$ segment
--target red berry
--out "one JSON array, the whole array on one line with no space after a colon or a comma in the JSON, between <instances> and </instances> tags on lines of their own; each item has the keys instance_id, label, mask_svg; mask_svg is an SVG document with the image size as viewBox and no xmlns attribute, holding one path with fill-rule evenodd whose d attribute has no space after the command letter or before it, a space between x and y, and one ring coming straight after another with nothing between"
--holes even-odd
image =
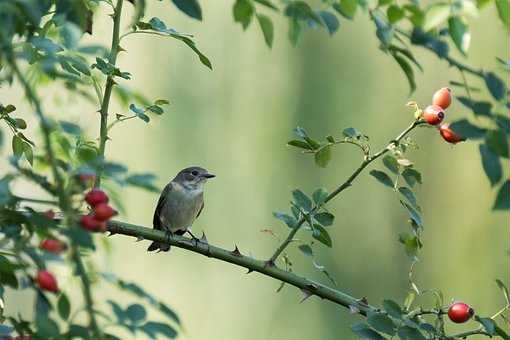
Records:
<instances>
[{"instance_id":1,"label":"red berry","mask_svg":"<svg viewBox=\"0 0 510 340\"><path fill-rule=\"evenodd\" d=\"M448 315L451 321L457 323L463 323L469 320L474 314L474 310L468 305L462 302L453 302L455 303L451 304L448 310Z\"/></svg>"},{"instance_id":2,"label":"red berry","mask_svg":"<svg viewBox=\"0 0 510 340\"><path fill-rule=\"evenodd\" d=\"M444 87L437 91L433 96L432 103L439 106L444 109L446 109L451 103L452 97L451 93L451 89L447 87Z\"/></svg>"},{"instance_id":3,"label":"red berry","mask_svg":"<svg viewBox=\"0 0 510 340\"><path fill-rule=\"evenodd\" d=\"M51 210L48 210L44 212L44 216L49 219L52 220L55 218L55 214L53 210L49 209Z\"/></svg>"},{"instance_id":4,"label":"red berry","mask_svg":"<svg viewBox=\"0 0 510 340\"><path fill-rule=\"evenodd\" d=\"M464 137L456 133L451 129L449 128L449 124L442 124L439 129L441 135L446 142L454 144L467 140Z\"/></svg>"},{"instance_id":5,"label":"red berry","mask_svg":"<svg viewBox=\"0 0 510 340\"><path fill-rule=\"evenodd\" d=\"M436 105L430 105L425 108L423 112L423 117L427 123L433 125L437 125L441 123L444 118L444 112L442 108L440 106Z\"/></svg>"},{"instance_id":6,"label":"red berry","mask_svg":"<svg viewBox=\"0 0 510 340\"><path fill-rule=\"evenodd\" d=\"M108 203L109 199L106 193L100 189L94 188L85 195L85 200L90 206L94 207L99 204L104 203Z\"/></svg>"},{"instance_id":7,"label":"red berry","mask_svg":"<svg viewBox=\"0 0 510 340\"><path fill-rule=\"evenodd\" d=\"M52 292L57 292L59 291L57 281L53 275L49 271L45 270L40 270L39 272L38 270L36 281L37 279L37 283L42 290L46 290Z\"/></svg>"},{"instance_id":8,"label":"red berry","mask_svg":"<svg viewBox=\"0 0 510 340\"><path fill-rule=\"evenodd\" d=\"M85 215L81 217L80 222L83 228L90 231L98 231L102 232L106 231L106 222L98 220L94 215Z\"/></svg>"},{"instance_id":9,"label":"red berry","mask_svg":"<svg viewBox=\"0 0 510 340\"><path fill-rule=\"evenodd\" d=\"M88 185L94 182L96 178L96 175L93 173L87 172L83 172L85 173L79 173L77 176L80 182L84 184L84 185Z\"/></svg>"},{"instance_id":10,"label":"red berry","mask_svg":"<svg viewBox=\"0 0 510 340\"><path fill-rule=\"evenodd\" d=\"M94 215L97 220L102 221L106 221L110 219L112 217L118 214L118 212L112 208L112 207L105 203L103 203L94 207Z\"/></svg>"},{"instance_id":11,"label":"red berry","mask_svg":"<svg viewBox=\"0 0 510 340\"><path fill-rule=\"evenodd\" d=\"M40 249L50 252L58 254L66 249L66 244L61 241L54 239L46 239L42 241L40 245Z\"/></svg>"}]
</instances>

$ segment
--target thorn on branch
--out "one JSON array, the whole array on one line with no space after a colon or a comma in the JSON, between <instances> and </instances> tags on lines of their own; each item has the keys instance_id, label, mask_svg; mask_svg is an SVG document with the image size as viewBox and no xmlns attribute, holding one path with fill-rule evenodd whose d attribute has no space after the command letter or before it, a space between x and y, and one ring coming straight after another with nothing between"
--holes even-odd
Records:
<instances>
[{"instance_id":1,"label":"thorn on branch","mask_svg":"<svg viewBox=\"0 0 510 340\"><path fill-rule=\"evenodd\" d=\"M202 235L200 239L201 242L204 243L208 244L208 241L206 235L204 231L202 231Z\"/></svg>"},{"instance_id":2,"label":"thorn on branch","mask_svg":"<svg viewBox=\"0 0 510 340\"><path fill-rule=\"evenodd\" d=\"M274 261L270 259L271 260L267 260L264 265L264 269L265 268L275 267L276 266Z\"/></svg>"},{"instance_id":3,"label":"thorn on branch","mask_svg":"<svg viewBox=\"0 0 510 340\"><path fill-rule=\"evenodd\" d=\"M302 303L309 298L309 297L313 295L312 292L306 289L301 289L301 291L303 295L303 296L299 303Z\"/></svg>"},{"instance_id":4,"label":"thorn on branch","mask_svg":"<svg viewBox=\"0 0 510 340\"><path fill-rule=\"evenodd\" d=\"M360 313L360 309L357 307L353 305L349 305L349 313L352 314L356 314Z\"/></svg>"},{"instance_id":5,"label":"thorn on branch","mask_svg":"<svg viewBox=\"0 0 510 340\"><path fill-rule=\"evenodd\" d=\"M248 268L248 272L247 270L246 274L249 274L253 272L254 270L250 268Z\"/></svg>"},{"instance_id":6,"label":"thorn on branch","mask_svg":"<svg viewBox=\"0 0 510 340\"><path fill-rule=\"evenodd\" d=\"M235 248L232 252L231 250L231 254L238 257L242 257L242 255L237 246L236 244L235 246Z\"/></svg>"},{"instance_id":7,"label":"thorn on branch","mask_svg":"<svg viewBox=\"0 0 510 340\"><path fill-rule=\"evenodd\" d=\"M142 236L137 236L137 238L135 242L143 241L144 239L144 237Z\"/></svg>"}]
</instances>

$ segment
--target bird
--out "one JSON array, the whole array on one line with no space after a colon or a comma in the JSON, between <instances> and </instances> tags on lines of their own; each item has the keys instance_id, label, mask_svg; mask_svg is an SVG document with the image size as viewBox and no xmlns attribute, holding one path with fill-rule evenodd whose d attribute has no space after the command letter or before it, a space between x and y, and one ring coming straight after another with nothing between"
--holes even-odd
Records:
<instances>
[{"instance_id":1,"label":"bird","mask_svg":"<svg viewBox=\"0 0 510 340\"><path fill-rule=\"evenodd\" d=\"M204 206L204 201L203 197L204 185L208 179L216 177L205 169L197 166L192 166L182 170L166 185L161 194L154 213L153 224L154 229L166 231L171 235L175 234L182 235L189 233L193 239L197 240L190 230L193 223L203 210ZM170 245L154 241L148 247L147 251L152 251L157 250L166 252L170 250Z\"/></svg>"}]
</instances>

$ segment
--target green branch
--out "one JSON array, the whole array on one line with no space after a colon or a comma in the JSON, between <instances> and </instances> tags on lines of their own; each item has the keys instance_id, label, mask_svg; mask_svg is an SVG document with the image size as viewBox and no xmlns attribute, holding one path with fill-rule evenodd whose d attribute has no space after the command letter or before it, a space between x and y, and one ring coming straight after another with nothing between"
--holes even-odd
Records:
<instances>
[{"instance_id":1,"label":"green branch","mask_svg":"<svg viewBox=\"0 0 510 340\"><path fill-rule=\"evenodd\" d=\"M352 183L365 168L371 163L390 150L391 147L398 144L409 132L422 123L420 120L416 120L402 132L384 148L372 155L365 158L359 167L351 174L347 180L340 185L332 192L328 195L323 204L325 204L330 201L343 191L352 185ZM295 235L301 227L306 222L306 216L300 219L295 227L289 233L286 239L282 242L268 262L270 265L274 265L278 257L292 241ZM323 205L316 205L310 212L311 215L316 212Z\"/></svg>"},{"instance_id":2,"label":"green branch","mask_svg":"<svg viewBox=\"0 0 510 340\"><path fill-rule=\"evenodd\" d=\"M106 80L106 84L104 92L103 99L100 110L101 122L100 120L99 156L104 158L106 144L108 137L108 122L109 106L112 92L115 82L112 75L108 75ZM120 33L120 24L123 4L123 0L118 0L114 12L113 17L114 23L113 28L111 48L108 58L109 63L116 67L117 56L119 51ZM100 185L102 170L102 166L100 166L97 172L95 187L101 186Z\"/></svg>"},{"instance_id":3,"label":"green branch","mask_svg":"<svg viewBox=\"0 0 510 340\"><path fill-rule=\"evenodd\" d=\"M280 269L275 266L267 266L267 262L243 254L238 250L229 251L209 244L204 242L199 242L176 235L169 236L169 234L159 230L117 221L110 221L108 224L108 230L113 234L119 234L165 243L213 258L243 267L248 269L248 273L253 272L257 272L284 282L296 287L300 289L305 295L305 297L315 295L347 308L356 307L361 315L365 315L369 312L375 312L379 310L365 303L361 299L357 299L347 294L306 278L298 276L290 272Z\"/></svg>"}]
</instances>

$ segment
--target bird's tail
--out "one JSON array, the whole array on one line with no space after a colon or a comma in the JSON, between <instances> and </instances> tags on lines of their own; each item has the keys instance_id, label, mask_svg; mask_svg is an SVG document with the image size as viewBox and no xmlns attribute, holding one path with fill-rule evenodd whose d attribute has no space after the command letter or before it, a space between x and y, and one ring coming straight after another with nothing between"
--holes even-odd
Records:
<instances>
[{"instance_id":1,"label":"bird's tail","mask_svg":"<svg viewBox=\"0 0 510 340\"><path fill-rule=\"evenodd\" d=\"M151 251L158 250L158 252L160 251L167 252L170 250L170 246L171 245L162 243L156 242L152 242L148 248L147 251Z\"/></svg>"}]
</instances>

